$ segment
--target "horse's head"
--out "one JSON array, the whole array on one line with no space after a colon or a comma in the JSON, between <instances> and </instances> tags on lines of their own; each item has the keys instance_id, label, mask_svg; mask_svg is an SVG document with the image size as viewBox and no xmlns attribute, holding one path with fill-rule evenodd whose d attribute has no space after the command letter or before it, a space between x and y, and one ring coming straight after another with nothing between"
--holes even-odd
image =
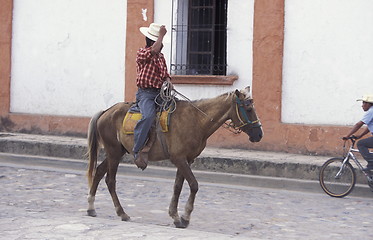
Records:
<instances>
[{"instance_id":1,"label":"horse's head","mask_svg":"<svg viewBox=\"0 0 373 240\"><path fill-rule=\"evenodd\" d=\"M253 100L250 95L250 86L240 91L236 90L233 98L233 102L235 110L235 114L232 114L231 120L234 126L244 132L248 135L251 142L258 142L262 139L263 135L263 131L259 119L256 114L253 102Z\"/></svg>"}]
</instances>

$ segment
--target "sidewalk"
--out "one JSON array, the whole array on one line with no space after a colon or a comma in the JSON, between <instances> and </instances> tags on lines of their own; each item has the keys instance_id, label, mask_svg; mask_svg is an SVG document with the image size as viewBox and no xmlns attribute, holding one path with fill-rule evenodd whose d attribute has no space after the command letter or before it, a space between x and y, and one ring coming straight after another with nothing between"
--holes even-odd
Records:
<instances>
[{"instance_id":1,"label":"sidewalk","mask_svg":"<svg viewBox=\"0 0 373 240\"><path fill-rule=\"evenodd\" d=\"M273 152L253 151L249 150L233 149L211 148L207 147L201 154L192 165L193 169L197 170L228 173L274 177L307 180L318 180L318 175L319 167L330 157L320 156L311 156ZM38 135L0 132L0 152L7 153L66 158L82 160L86 151L86 138L44 135ZM168 167L174 167L169 161L163 161L159 162L152 162L148 165ZM124 163L132 164L133 160L132 156L126 154L123 159Z\"/></svg>"}]
</instances>

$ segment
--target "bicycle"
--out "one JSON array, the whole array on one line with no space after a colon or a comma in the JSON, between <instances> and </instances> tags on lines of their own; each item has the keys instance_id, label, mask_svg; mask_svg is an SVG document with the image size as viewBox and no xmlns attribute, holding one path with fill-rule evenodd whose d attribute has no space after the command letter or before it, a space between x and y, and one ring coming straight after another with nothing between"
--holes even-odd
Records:
<instances>
[{"instance_id":1,"label":"bicycle","mask_svg":"<svg viewBox=\"0 0 373 240\"><path fill-rule=\"evenodd\" d=\"M344 143L343 147L344 157L335 157L328 160L323 164L320 170L319 176L319 180L321 187L325 193L329 195L329 196L341 198L346 196L351 193L355 185L356 181L356 174L354 169L350 162L351 158L357 166L360 171L366 176L368 183L369 187L373 190L373 172L363 170L363 167L354 154L354 152L359 152L359 150L355 148L355 143L357 139L355 136L350 136ZM346 143L350 139L351 144L347 151Z\"/></svg>"}]
</instances>

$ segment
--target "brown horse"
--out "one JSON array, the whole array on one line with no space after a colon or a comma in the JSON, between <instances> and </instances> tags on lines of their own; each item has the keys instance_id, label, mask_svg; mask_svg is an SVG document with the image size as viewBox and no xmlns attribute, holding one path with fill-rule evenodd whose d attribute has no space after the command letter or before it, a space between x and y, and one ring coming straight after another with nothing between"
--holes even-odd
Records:
<instances>
[{"instance_id":1,"label":"brown horse","mask_svg":"<svg viewBox=\"0 0 373 240\"><path fill-rule=\"evenodd\" d=\"M194 160L205 148L207 139L228 120L232 120L230 125L248 134L250 142L259 142L263 135L262 129L254 108L252 99L249 94L250 87L242 90L226 93L214 98L195 101L177 101L175 112L171 114L169 131L163 134L164 144L160 138L154 141L149 151L149 161L156 161L168 159L177 167L177 171L174 185L173 194L169 208L169 214L172 218L176 227L184 228L188 226L193 209L195 197L198 190L198 183L190 167ZM127 103L119 103L104 111L100 112L93 117L89 125L88 138L88 153L89 157L88 178L90 189L88 200L89 206L87 212L89 216L96 216L94 205L95 196L99 182L106 173L106 183L114 204L117 214L124 222L131 219L124 211L116 193L116 174L121 157L126 153L132 154L133 140L133 135L124 134L122 130L122 122L131 104ZM185 178L190 187L190 194L186 204L184 213L180 218L177 209L180 195ZM97 168L97 157L100 144L105 149L106 157ZM165 146L167 150L165 154Z\"/></svg>"}]
</instances>

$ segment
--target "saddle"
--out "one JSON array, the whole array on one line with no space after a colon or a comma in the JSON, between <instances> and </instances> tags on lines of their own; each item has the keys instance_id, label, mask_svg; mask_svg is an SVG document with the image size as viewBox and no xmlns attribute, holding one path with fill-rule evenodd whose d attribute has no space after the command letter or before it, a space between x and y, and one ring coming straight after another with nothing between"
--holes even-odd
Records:
<instances>
[{"instance_id":1,"label":"saddle","mask_svg":"<svg viewBox=\"0 0 373 240\"><path fill-rule=\"evenodd\" d=\"M138 121L142 118L142 114L140 113L139 109L135 106L130 108L130 109L126 114L123 120L122 127L122 129L123 133L129 135L134 134L134 129ZM162 132L168 132L169 123L170 123L171 108L167 108L169 109L159 112L157 112L157 118L159 118L159 123L161 127Z\"/></svg>"}]
</instances>

